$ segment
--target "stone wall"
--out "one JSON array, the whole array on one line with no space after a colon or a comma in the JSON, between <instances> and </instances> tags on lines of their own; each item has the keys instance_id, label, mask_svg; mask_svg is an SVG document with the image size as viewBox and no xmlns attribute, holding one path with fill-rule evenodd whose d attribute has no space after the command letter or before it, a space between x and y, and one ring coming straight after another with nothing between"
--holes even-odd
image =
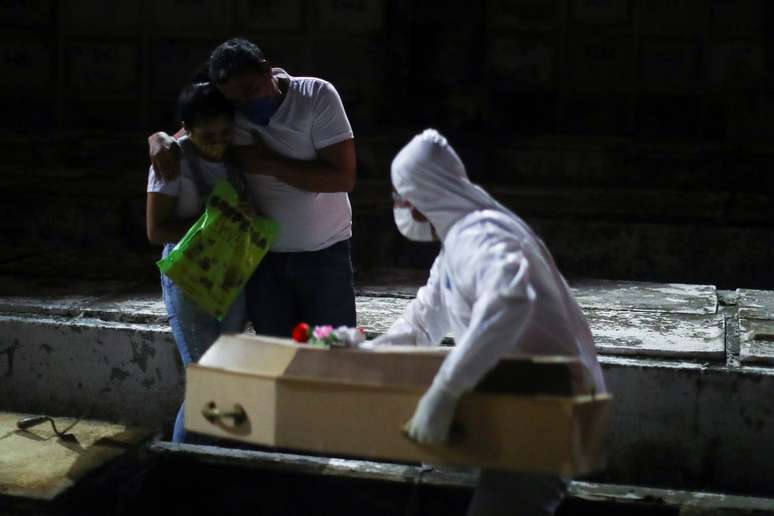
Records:
<instances>
[{"instance_id":1,"label":"stone wall","mask_svg":"<svg viewBox=\"0 0 774 516\"><path fill-rule=\"evenodd\" d=\"M517 0L422 2L415 0L238 0L156 1L36 0L0 3L0 60L5 67L0 87L0 150L3 154L0 201L0 270L25 271L20 258L66 251L153 256L157 251L144 241L145 136L155 129L176 130L173 109L176 93L217 43L237 34L256 40L271 61L296 75L317 75L334 82L341 95L356 133L360 182L351 197L355 208L355 258L360 270L380 266L426 267L438 248L401 242L390 220L388 173L391 158L418 130L431 125L446 133L466 163L472 180L485 185L540 232L568 276L710 283L723 287L773 287L774 199L771 169L772 139L771 4L765 1Z\"/></svg>"}]
</instances>

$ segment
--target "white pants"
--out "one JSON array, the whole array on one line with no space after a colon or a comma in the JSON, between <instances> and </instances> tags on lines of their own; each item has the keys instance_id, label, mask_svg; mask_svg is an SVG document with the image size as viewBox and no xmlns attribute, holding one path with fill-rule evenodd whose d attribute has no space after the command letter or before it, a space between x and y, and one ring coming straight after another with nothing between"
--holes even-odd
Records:
<instances>
[{"instance_id":1,"label":"white pants","mask_svg":"<svg viewBox=\"0 0 774 516\"><path fill-rule=\"evenodd\" d=\"M564 497L567 490L568 482L560 477L554 476L485 470L481 470L478 486L468 509L467 516L538 516L553 515Z\"/></svg>"}]
</instances>

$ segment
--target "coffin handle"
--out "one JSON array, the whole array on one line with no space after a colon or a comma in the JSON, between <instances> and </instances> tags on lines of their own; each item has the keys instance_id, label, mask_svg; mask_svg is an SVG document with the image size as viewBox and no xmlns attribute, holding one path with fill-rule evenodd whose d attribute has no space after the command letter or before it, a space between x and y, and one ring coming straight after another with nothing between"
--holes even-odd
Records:
<instances>
[{"instance_id":1,"label":"coffin handle","mask_svg":"<svg viewBox=\"0 0 774 516\"><path fill-rule=\"evenodd\" d=\"M218 407L214 401L211 401L206 404L202 410L202 414L210 423L223 425L237 427L243 424L247 421L247 416L243 407L239 404L234 404L231 410L223 411ZM228 425L224 420L232 420L232 424Z\"/></svg>"}]
</instances>

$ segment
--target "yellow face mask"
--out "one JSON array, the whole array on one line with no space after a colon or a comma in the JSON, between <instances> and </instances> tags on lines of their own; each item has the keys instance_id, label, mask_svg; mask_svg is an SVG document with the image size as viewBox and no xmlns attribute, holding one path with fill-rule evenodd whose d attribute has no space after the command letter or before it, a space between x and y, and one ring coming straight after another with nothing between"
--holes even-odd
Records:
<instances>
[{"instance_id":1,"label":"yellow face mask","mask_svg":"<svg viewBox=\"0 0 774 516\"><path fill-rule=\"evenodd\" d=\"M210 144L200 142L192 133L189 137L199 153L206 159L216 161L222 161L228 147L228 143Z\"/></svg>"}]
</instances>

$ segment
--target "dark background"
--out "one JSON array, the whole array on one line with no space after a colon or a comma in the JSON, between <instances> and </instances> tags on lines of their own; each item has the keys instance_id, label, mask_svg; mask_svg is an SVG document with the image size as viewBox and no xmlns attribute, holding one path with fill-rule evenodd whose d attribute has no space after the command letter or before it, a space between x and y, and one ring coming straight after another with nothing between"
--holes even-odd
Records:
<instances>
[{"instance_id":1,"label":"dark background","mask_svg":"<svg viewBox=\"0 0 774 516\"><path fill-rule=\"evenodd\" d=\"M545 240L568 278L598 278L714 284L722 288L774 288L774 182L771 169L774 102L771 68L773 4L764 0L491 0L487 1L289 0L0 0L0 149L4 158L0 164L0 274L156 281L153 260L159 252L144 237L144 196L148 165L146 137L153 130L175 131L174 98L212 48L230 36L245 36L258 44L272 63L297 76L319 76L334 83L341 95L356 134L360 181L351 196L354 212L354 259L359 275L381 267L427 268L438 249L436 244L410 244L393 227L389 194L389 163L396 152L416 133L429 125L444 132L466 163L469 175L528 221Z\"/></svg>"}]
</instances>

